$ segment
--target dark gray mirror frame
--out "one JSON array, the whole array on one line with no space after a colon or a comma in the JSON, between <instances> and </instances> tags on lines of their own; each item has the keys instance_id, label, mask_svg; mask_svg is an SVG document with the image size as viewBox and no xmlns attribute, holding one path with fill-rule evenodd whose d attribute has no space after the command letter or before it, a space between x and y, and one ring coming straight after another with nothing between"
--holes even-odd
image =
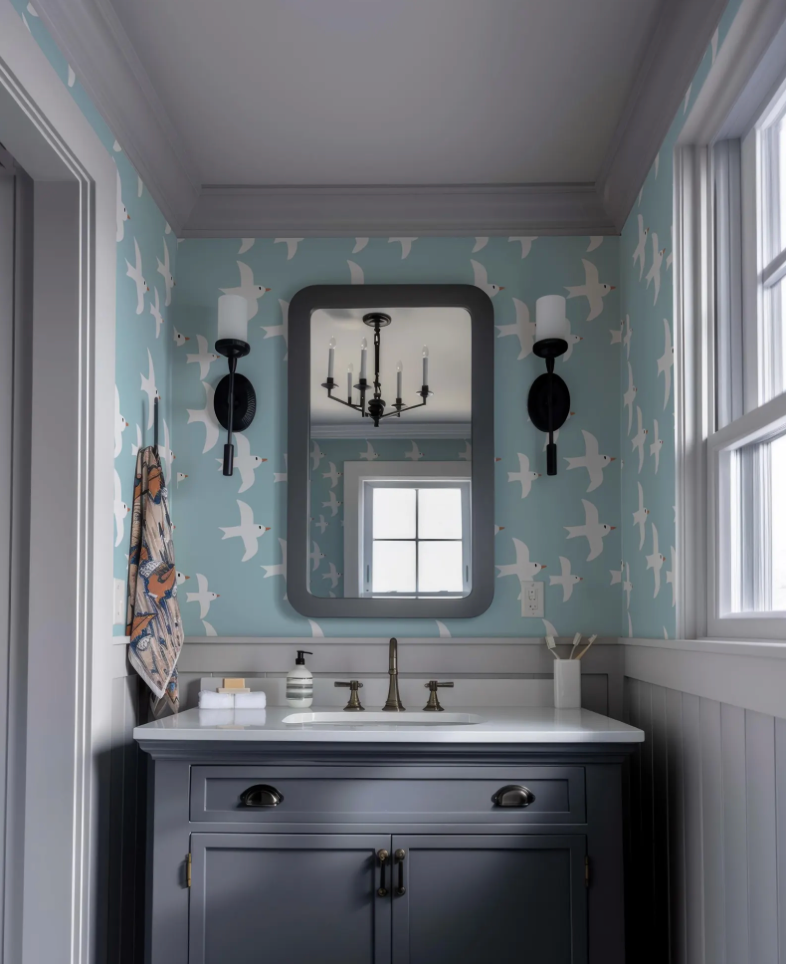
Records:
<instances>
[{"instance_id":1,"label":"dark gray mirror frame","mask_svg":"<svg viewBox=\"0 0 786 964\"><path fill-rule=\"evenodd\" d=\"M309 617L334 618L466 618L480 615L490 606L494 592L494 316L490 297L473 285L401 285L322 285L303 288L291 300L289 312L288 415L288 544L287 585L288 599L297 612ZM326 598L311 595L308 590L310 519L309 495L311 331L311 315L317 309L360 308L375 306L404 307L463 307L471 316L472 388L472 546L473 588L468 596L456 599L398 599Z\"/></svg>"}]
</instances>

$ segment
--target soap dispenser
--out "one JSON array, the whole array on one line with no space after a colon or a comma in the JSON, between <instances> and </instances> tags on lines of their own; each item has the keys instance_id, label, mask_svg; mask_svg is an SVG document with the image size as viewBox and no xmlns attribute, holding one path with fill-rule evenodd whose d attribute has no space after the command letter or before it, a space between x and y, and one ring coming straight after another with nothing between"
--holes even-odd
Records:
<instances>
[{"instance_id":1,"label":"soap dispenser","mask_svg":"<svg viewBox=\"0 0 786 964\"><path fill-rule=\"evenodd\" d=\"M313 676L310 670L305 665L305 655L314 655L308 651L298 650L295 667L288 674L286 684L286 701L289 707L301 709L311 707L313 700Z\"/></svg>"}]
</instances>

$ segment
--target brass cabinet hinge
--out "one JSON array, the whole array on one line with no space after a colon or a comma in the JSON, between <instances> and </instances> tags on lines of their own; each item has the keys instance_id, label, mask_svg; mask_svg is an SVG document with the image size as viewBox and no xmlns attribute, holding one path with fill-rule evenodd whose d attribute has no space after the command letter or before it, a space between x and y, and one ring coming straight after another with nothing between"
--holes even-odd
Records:
<instances>
[{"instance_id":1,"label":"brass cabinet hinge","mask_svg":"<svg viewBox=\"0 0 786 964\"><path fill-rule=\"evenodd\" d=\"M192 884L192 856L190 852L188 852L186 860L186 883L188 888L191 888Z\"/></svg>"},{"instance_id":2,"label":"brass cabinet hinge","mask_svg":"<svg viewBox=\"0 0 786 964\"><path fill-rule=\"evenodd\" d=\"M585 887L589 888L590 876L589 857L585 855Z\"/></svg>"}]
</instances>

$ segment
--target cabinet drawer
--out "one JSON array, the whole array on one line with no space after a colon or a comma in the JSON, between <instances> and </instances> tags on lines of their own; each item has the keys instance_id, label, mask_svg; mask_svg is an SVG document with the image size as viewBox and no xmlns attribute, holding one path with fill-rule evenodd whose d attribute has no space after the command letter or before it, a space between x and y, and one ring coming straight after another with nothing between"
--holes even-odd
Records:
<instances>
[{"instance_id":1,"label":"cabinet drawer","mask_svg":"<svg viewBox=\"0 0 786 964\"><path fill-rule=\"evenodd\" d=\"M348 767L194 766L191 771L190 821L199 824L253 824L273 830L289 824L378 824L383 823L437 825L451 824L497 826L531 824L583 824L586 820L584 769L580 767L526 766L519 769L488 767ZM526 787L532 800L524 806L500 806L493 798L501 788L512 785ZM527 795L513 793L512 797L527 801Z\"/></svg>"}]
</instances>

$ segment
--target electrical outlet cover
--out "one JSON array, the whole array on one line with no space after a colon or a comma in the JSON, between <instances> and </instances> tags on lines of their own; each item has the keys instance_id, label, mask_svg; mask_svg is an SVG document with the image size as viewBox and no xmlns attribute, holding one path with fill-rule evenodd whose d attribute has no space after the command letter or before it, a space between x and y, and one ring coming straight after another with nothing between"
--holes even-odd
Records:
<instances>
[{"instance_id":1,"label":"electrical outlet cover","mask_svg":"<svg viewBox=\"0 0 786 964\"><path fill-rule=\"evenodd\" d=\"M521 611L523 617L543 618L545 614L544 609L544 583L535 581L523 581L522 585L521 600L522 604Z\"/></svg>"},{"instance_id":2,"label":"electrical outlet cover","mask_svg":"<svg viewBox=\"0 0 786 964\"><path fill-rule=\"evenodd\" d=\"M113 625L120 625L124 624L126 619L126 585L123 579L115 578L113 586Z\"/></svg>"}]
</instances>

